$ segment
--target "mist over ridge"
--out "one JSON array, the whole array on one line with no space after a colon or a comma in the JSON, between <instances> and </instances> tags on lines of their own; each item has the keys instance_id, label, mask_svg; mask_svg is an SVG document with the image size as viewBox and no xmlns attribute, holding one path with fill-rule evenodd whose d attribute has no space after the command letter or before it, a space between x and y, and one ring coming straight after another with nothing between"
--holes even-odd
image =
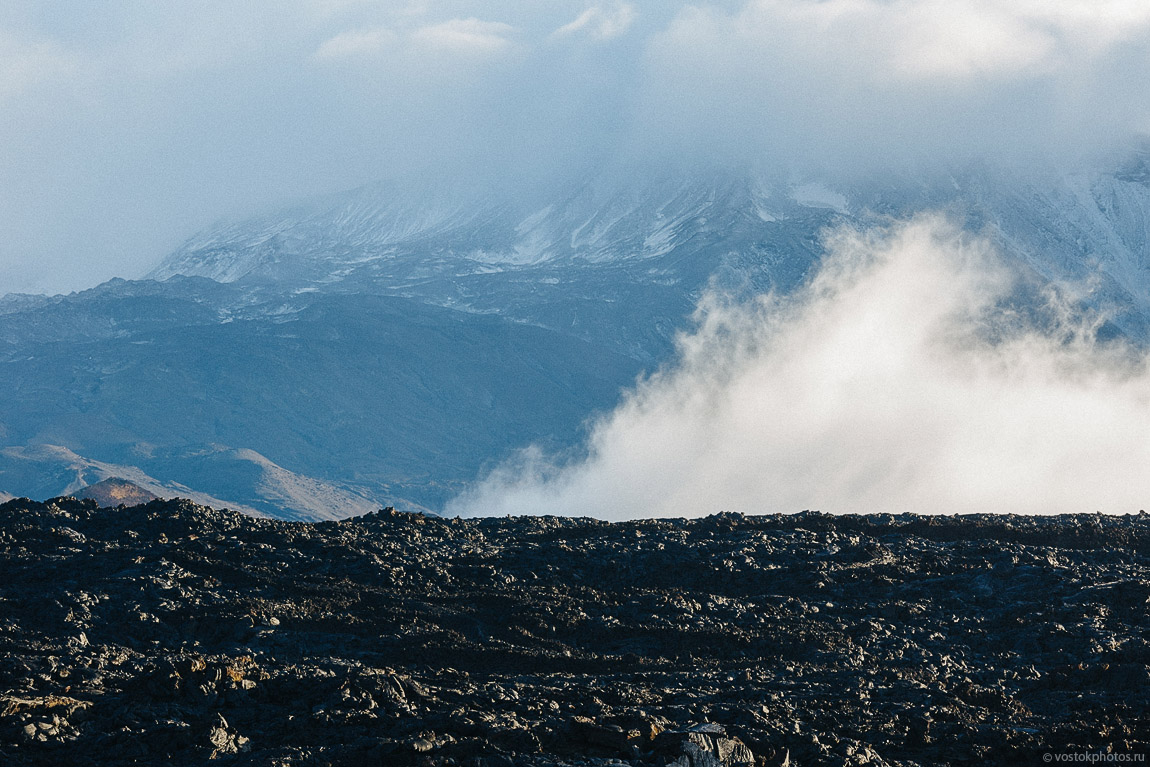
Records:
<instances>
[{"instance_id":1,"label":"mist over ridge","mask_svg":"<svg viewBox=\"0 0 1150 767\"><path fill-rule=\"evenodd\" d=\"M190 11L117 0L64 14L42 0L20 0L0 8L0 173L8 182L0 198L0 292L56 292L86 288L111 277L139 277L179 243L214 220L237 218L382 179L452 184L465 177L479 187L516 188L573 179L603 167L765 167L773 172L813 174L833 183L982 161L1019 170L1045 165L1060 171L1092 164L1150 132L1144 85L1150 78L1150 13L1136 0L1058 0L997 3L980 0L718 0L701 4L570 0L541 4L518 0L373 3L356 0L261 0L243 5L211 0Z\"/></svg>"},{"instance_id":2,"label":"mist over ridge","mask_svg":"<svg viewBox=\"0 0 1150 767\"><path fill-rule=\"evenodd\" d=\"M241 506L311 518L332 498L350 499L343 513L377 502L434 511L528 444L542 455L622 451L631 439L642 453L645 414L682 434L631 465L641 485L705 474L726 487L691 491L719 505L833 506L857 488L860 505L894 476L940 491L943 475L1002 478L1004 466L1031 465L1037 485L1054 459L1019 435L1095 440L1069 413L1093 412L1087 389L1141 423L1132 371L1121 382L1107 346L1082 340L1046 349L1040 338L1126 338L1131 360L1150 339L1150 106L1150 10L1135 0L949 0L718 0L696 4L614 0L374 2L339 0L201 4L195 12L118 0L64 14L41 0L20 0L0 10L0 341L0 490L11 493L78 487L111 471L136 474L153 489L185 487ZM877 258L925 226L941 253L995 250L980 268L1019 275L1005 296L973 267L895 268L905 257ZM803 285L830 285L846 241L825 231L855 231L876 262L856 276L877 298L841 286L834 300ZM810 317L851 310L874 319L875 336L827 346L860 319L815 326ZM593 469L541 457L529 469L567 484ZM1042 296L1045 284L1075 294L1062 307L1106 318L1063 321ZM975 326L931 314L958 299L939 285L962 286ZM964 363L935 337L907 332L930 322L974 349ZM754 467L767 460L793 469L764 496ZM1078 349L1078 368L1114 371L1108 379L1066 378L1064 347ZM1026 389L1058 416L1022 418L1038 406L1007 406ZM659 493L635 491L627 507L655 514ZM810 356L783 355L779 342L800 338ZM531 485L510 469L494 472L514 489ZM765 437L789 426L790 452ZM981 469L955 456L997 456ZM1117 452L1120 433L1094 453Z\"/></svg>"},{"instance_id":3,"label":"mist over ridge","mask_svg":"<svg viewBox=\"0 0 1150 767\"><path fill-rule=\"evenodd\" d=\"M192 2L0 0L0 689L0 764L349 765L408 767L858 767L1140 761L1150 742L1150 0L199 0Z\"/></svg>"},{"instance_id":4,"label":"mist over ridge","mask_svg":"<svg viewBox=\"0 0 1150 767\"><path fill-rule=\"evenodd\" d=\"M970 235L941 216L925 214L881 229L838 228L826 236L827 255L817 276L794 294L733 303L713 294L704 299L696 316L696 329L679 337L676 360L639 383L618 409L594 423L584 457L566 461L532 448L494 470L485 481L448 505L447 513L596 515L608 518L697 515L720 511L773 512L812 508L835 512L956 513L986 511L1042 514L1099 510L1114 513L1138 512L1150 490L1140 479L1150 451L1143 438L1150 426L1150 370L1147 352L1120 340L1098 339L1105 318L1056 286L1027 286L1017 267L1009 267L986 239Z\"/></svg>"},{"instance_id":5,"label":"mist over ridge","mask_svg":"<svg viewBox=\"0 0 1150 767\"><path fill-rule=\"evenodd\" d=\"M889 175L849 184L749 168L589 174L579 183L525 187L512 194L425 182L417 188L378 183L205 229L176 250L143 281L115 280L67 297L0 297L0 490L43 498L129 471L159 496L179 487L269 514L309 519L330 513L342 516L373 504L437 511L519 450L535 444L543 455L578 453L597 418L614 410L636 380L674 357L676 333L692 328L690 316L710 290L730 310L764 293L784 302L836 258L826 231L881 232L926 210L945 210L956 242L984 242L1028 288L1009 299L1022 317L1047 315L1041 286L1082 286L1070 304L1103 314L1099 335L1143 345L1150 336L1150 285L1145 267L1150 239L1150 166L1143 150L1101 168L1074 174L1018 174L975 164L961 171ZM758 509L730 494L748 485L736 455L713 471L715 508ZM761 338L729 329L699 357L739 382L738 346ZM884 285L892 306L930 301L938 287L927 279ZM970 406L969 393L956 386L922 394L944 411ZM748 419L727 408L726 420L750 429L761 403L747 396ZM764 440L754 436L728 443L702 426L716 453ZM811 407L804 414L827 432L825 408ZM707 460L682 466L682 478L710 470ZM668 470L654 450L648 483ZM867 475L842 458L838 478ZM776 392L780 401L799 391L781 380ZM784 498L791 510L827 503ZM902 350L909 358L931 350L925 343ZM910 324L895 323L892 344ZM664 445L691 446L671 435ZM780 467L797 459L783 450ZM864 360L850 368L865 378Z\"/></svg>"}]
</instances>

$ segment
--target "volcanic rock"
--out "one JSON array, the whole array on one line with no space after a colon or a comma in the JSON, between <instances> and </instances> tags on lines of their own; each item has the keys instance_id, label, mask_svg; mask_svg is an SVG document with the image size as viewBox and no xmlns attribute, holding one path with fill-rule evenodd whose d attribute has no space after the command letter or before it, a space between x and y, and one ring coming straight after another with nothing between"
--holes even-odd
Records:
<instances>
[{"instance_id":1,"label":"volcanic rock","mask_svg":"<svg viewBox=\"0 0 1150 767\"><path fill-rule=\"evenodd\" d=\"M385 511L341 522L297 523L250 517L175 500L111 510L85 499L0 503L0 763L7 765L95 764L382 765L453 767L714 767L794 765L1010 765L1043 762L1043 754L1144 754L1150 751L1150 516L832 516L814 513L606 523L588 519L528 518L451 519Z\"/></svg>"},{"instance_id":2,"label":"volcanic rock","mask_svg":"<svg viewBox=\"0 0 1150 767\"><path fill-rule=\"evenodd\" d=\"M130 481L116 477L110 477L83 488L75 493L75 497L79 499L91 499L96 501L99 507L134 506L158 499L156 495Z\"/></svg>"}]
</instances>

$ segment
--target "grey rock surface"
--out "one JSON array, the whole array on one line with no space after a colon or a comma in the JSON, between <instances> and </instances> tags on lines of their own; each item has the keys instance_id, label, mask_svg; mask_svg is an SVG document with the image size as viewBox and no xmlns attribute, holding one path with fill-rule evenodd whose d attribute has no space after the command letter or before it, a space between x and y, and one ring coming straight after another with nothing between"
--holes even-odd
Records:
<instances>
[{"instance_id":1,"label":"grey rock surface","mask_svg":"<svg viewBox=\"0 0 1150 767\"><path fill-rule=\"evenodd\" d=\"M16 499L0 505L0 759L4 765L102 764L371 765L732 767L736 765L1010 765L1040 763L1043 753L1150 752L1150 515L1111 517L734 515L612 523L562 518L447 519L388 510L340 522L300 523L254 518L176 500L112 510L66 497L42 503Z\"/></svg>"}]
</instances>

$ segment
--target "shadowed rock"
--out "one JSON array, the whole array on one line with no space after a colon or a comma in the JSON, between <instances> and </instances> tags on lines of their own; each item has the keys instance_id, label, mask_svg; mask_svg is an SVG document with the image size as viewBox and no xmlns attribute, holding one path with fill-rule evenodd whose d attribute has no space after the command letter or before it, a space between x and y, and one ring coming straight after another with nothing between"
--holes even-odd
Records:
<instances>
[{"instance_id":1,"label":"shadowed rock","mask_svg":"<svg viewBox=\"0 0 1150 767\"><path fill-rule=\"evenodd\" d=\"M111 511L90 500L56 499L42 504L19 499L0 505L0 761L6 765L92 764L419 765L470 767L825 765L1031 764L1045 753L1150 751L1149 516L965 517L782 515L605 523L584 518L450 519L385 511L341 522L309 524L252 518L175 499Z\"/></svg>"}]
</instances>

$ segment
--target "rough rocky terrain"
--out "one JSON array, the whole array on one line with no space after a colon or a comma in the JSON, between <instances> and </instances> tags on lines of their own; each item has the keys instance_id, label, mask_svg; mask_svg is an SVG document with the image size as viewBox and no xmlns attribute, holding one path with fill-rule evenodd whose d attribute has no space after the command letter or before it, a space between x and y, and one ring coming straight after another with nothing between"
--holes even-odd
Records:
<instances>
[{"instance_id":1,"label":"rough rocky terrain","mask_svg":"<svg viewBox=\"0 0 1150 767\"><path fill-rule=\"evenodd\" d=\"M79 499L93 499L99 507L127 506L139 505L158 499L156 495L132 482L118 477L109 477L81 489L72 495Z\"/></svg>"},{"instance_id":2,"label":"rough rocky terrain","mask_svg":"<svg viewBox=\"0 0 1150 767\"><path fill-rule=\"evenodd\" d=\"M101 510L93 500L57 499L43 503L13 499L0 507L0 764L233 764L254 765L621 766L1038 764L1047 755L1111 752L1133 758L1150 752L1150 516L835 517L813 513L605 523L586 519L446 519L386 511L346 521L309 524L257 519L174 500Z\"/></svg>"}]
</instances>

